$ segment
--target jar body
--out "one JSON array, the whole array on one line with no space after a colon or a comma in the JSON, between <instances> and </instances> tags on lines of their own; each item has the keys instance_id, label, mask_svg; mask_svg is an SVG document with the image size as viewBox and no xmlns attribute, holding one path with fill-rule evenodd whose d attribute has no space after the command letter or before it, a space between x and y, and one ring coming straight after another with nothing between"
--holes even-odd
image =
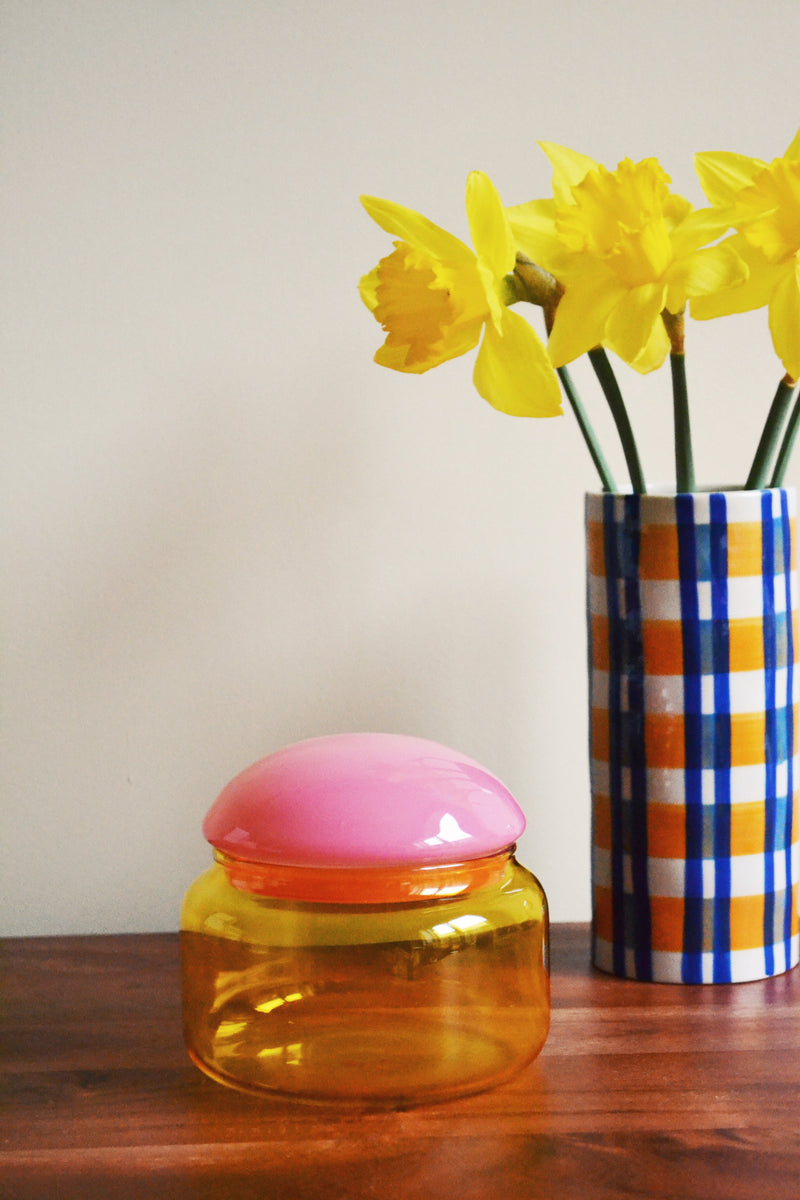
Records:
<instances>
[{"instance_id":1,"label":"jar body","mask_svg":"<svg viewBox=\"0 0 800 1200\"><path fill-rule=\"evenodd\" d=\"M550 1015L547 904L540 883L507 852L494 857L496 868L460 894L395 902L320 903L254 893L233 882L237 874L223 858L193 884L184 900L181 929L185 1040L193 1061L216 1081L248 1090L273 1092L306 1100L390 1107L443 1099L482 1090L516 1073L538 1054L547 1036Z\"/></svg>"}]
</instances>

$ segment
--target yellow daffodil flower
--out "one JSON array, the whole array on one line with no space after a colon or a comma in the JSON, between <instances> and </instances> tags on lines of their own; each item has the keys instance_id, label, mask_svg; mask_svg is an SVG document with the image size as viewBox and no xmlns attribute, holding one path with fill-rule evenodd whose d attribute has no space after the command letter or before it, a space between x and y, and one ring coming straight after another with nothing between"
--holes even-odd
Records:
<instances>
[{"instance_id":1,"label":"yellow daffodil flower","mask_svg":"<svg viewBox=\"0 0 800 1200\"><path fill-rule=\"evenodd\" d=\"M688 299L712 293L745 279L746 270L733 248L707 245L731 226L715 209L693 210L690 202L668 190L669 178L654 157L635 163L626 158L612 171L565 147L540 142L554 169L554 200L530 202L507 210L511 228L520 249L557 279L565 290L556 312L548 348L555 367L561 366L599 345L604 344L641 373L661 366L671 346L661 314L683 312Z\"/></svg>"},{"instance_id":2,"label":"yellow daffodil flower","mask_svg":"<svg viewBox=\"0 0 800 1200\"><path fill-rule=\"evenodd\" d=\"M769 165L759 159L726 152L701 153L695 156L695 164L702 187L713 204L728 215L730 224L738 231L726 242L736 249L748 266L749 276L744 283L728 291L691 303L691 316L701 319L747 311L767 305L770 332L775 350L791 380L800 379L800 129L782 158L775 158Z\"/></svg>"},{"instance_id":3,"label":"yellow daffodil flower","mask_svg":"<svg viewBox=\"0 0 800 1200\"><path fill-rule=\"evenodd\" d=\"M360 296L388 335L374 358L379 364L402 372L421 373L468 351L481 342L474 368L474 383L480 395L498 410L517 416L551 417L562 412L558 380L544 345L527 321L507 306L518 298L506 278L515 268L516 248L500 197L490 179L483 172L472 172L467 180L466 209L474 250L415 211L389 201L367 196L360 198L368 214L388 233L398 238L391 253L360 281Z\"/></svg>"}]
</instances>

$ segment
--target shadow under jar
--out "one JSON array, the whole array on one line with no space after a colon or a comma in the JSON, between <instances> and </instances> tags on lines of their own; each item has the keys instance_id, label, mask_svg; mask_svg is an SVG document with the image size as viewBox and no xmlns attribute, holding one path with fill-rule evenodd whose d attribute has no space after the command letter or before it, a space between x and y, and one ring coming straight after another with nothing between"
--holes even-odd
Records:
<instances>
[{"instance_id":1,"label":"shadow under jar","mask_svg":"<svg viewBox=\"0 0 800 1200\"><path fill-rule=\"evenodd\" d=\"M433 742L393 735L347 734L299 742L253 765L225 789L207 816L203 831L214 847L215 864L188 889L181 922L185 1038L192 1060L212 1078L231 1086L312 1101L393 1107L446 1099L488 1088L521 1070L543 1048L549 1024L548 921L545 895L536 878L516 861L512 852L525 820L507 789L477 763Z\"/></svg>"}]
</instances>

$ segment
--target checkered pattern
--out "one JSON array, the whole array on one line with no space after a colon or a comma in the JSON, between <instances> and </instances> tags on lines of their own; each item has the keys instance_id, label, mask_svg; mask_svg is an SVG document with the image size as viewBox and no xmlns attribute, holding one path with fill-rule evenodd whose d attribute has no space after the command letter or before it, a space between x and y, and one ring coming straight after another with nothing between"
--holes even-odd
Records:
<instances>
[{"instance_id":1,"label":"checkered pattern","mask_svg":"<svg viewBox=\"0 0 800 1200\"><path fill-rule=\"evenodd\" d=\"M799 961L798 933L798 749L797 582L793 555L795 496L793 488L670 496L590 495L586 501L591 726L593 925L593 960L599 968L634 979L682 982L742 981L781 973Z\"/></svg>"}]
</instances>

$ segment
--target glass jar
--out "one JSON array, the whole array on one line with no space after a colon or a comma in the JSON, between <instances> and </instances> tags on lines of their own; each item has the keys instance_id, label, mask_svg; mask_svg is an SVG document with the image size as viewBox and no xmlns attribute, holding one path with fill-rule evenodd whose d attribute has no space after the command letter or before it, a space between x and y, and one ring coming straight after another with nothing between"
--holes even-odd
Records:
<instances>
[{"instance_id":1,"label":"glass jar","mask_svg":"<svg viewBox=\"0 0 800 1200\"><path fill-rule=\"evenodd\" d=\"M506 789L475 762L427 740L376 734L353 734L302 741L256 764L227 786L209 813L203 828L214 849L215 864L190 887L183 904L181 931L185 1037L192 1060L214 1080L247 1090L273 1092L301 1099L384 1107L439 1100L478 1091L506 1079L530 1062L543 1047L550 1022L547 903L539 882L513 858L514 843L524 827L524 817Z\"/></svg>"}]
</instances>

